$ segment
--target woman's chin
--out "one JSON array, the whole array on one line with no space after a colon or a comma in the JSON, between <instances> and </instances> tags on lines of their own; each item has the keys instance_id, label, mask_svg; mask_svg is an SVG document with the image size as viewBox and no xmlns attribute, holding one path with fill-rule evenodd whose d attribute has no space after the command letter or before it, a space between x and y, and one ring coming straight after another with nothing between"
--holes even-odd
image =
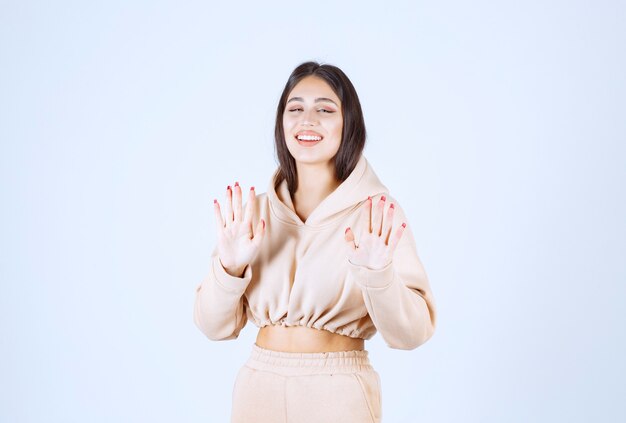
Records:
<instances>
[{"instance_id":1,"label":"woman's chin","mask_svg":"<svg viewBox=\"0 0 626 423\"><path fill-rule=\"evenodd\" d=\"M315 165L328 164L332 160L333 156L328 155L312 154L296 154L295 157L292 153L292 156L297 164Z\"/></svg>"}]
</instances>

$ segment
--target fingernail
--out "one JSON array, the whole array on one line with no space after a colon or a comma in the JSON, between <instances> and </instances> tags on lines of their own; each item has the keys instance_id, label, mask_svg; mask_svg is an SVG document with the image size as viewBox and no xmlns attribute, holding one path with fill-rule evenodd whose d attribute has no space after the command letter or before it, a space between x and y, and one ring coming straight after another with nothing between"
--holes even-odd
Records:
<instances>
[{"instance_id":1,"label":"fingernail","mask_svg":"<svg viewBox=\"0 0 626 423\"><path fill-rule=\"evenodd\" d=\"M231 190L231 186L229 184L227 187L227 190Z\"/></svg>"},{"instance_id":2,"label":"fingernail","mask_svg":"<svg viewBox=\"0 0 626 423\"><path fill-rule=\"evenodd\" d=\"M346 234L348 232L349 228L350 227L346 228L345 232L343 233Z\"/></svg>"},{"instance_id":3,"label":"fingernail","mask_svg":"<svg viewBox=\"0 0 626 423\"><path fill-rule=\"evenodd\" d=\"M239 186L238 182L235 182L235 186Z\"/></svg>"},{"instance_id":4,"label":"fingernail","mask_svg":"<svg viewBox=\"0 0 626 423\"><path fill-rule=\"evenodd\" d=\"M254 190L255 188L253 185L250 189L250 190Z\"/></svg>"},{"instance_id":5,"label":"fingernail","mask_svg":"<svg viewBox=\"0 0 626 423\"><path fill-rule=\"evenodd\" d=\"M368 200L371 200L371 198L372 197L368 196Z\"/></svg>"},{"instance_id":6,"label":"fingernail","mask_svg":"<svg viewBox=\"0 0 626 423\"><path fill-rule=\"evenodd\" d=\"M394 204L392 202L390 205L390 208L394 208Z\"/></svg>"},{"instance_id":7,"label":"fingernail","mask_svg":"<svg viewBox=\"0 0 626 423\"><path fill-rule=\"evenodd\" d=\"M217 202L216 198L215 200L214 198L214 204L218 203Z\"/></svg>"},{"instance_id":8,"label":"fingernail","mask_svg":"<svg viewBox=\"0 0 626 423\"><path fill-rule=\"evenodd\" d=\"M385 201L386 199L387 198L383 195L382 197L381 195L381 201Z\"/></svg>"},{"instance_id":9,"label":"fingernail","mask_svg":"<svg viewBox=\"0 0 626 423\"><path fill-rule=\"evenodd\" d=\"M403 228L406 227L406 223L402 223L402 226Z\"/></svg>"},{"instance_id":10,"label":"fingernail","mask_svg":"<svg viewBox=\"0 0 626 423\"><path fill-rule=\"evenodd\" d=\"M265 228L265 222L263 219L262 222L263 228Z\"/></svg>"}]
</instances>

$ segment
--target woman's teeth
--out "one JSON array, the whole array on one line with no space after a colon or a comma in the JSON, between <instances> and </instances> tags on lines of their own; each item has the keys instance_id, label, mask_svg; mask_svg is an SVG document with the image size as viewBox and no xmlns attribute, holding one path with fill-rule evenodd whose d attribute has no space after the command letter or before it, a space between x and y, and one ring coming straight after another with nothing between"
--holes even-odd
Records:
<instances>
[{"instance_id":1,"label":"woman's teeth","mask_svg":"<svg viewBox=\"0 0 626 423\"><path fill-rule=\"evenodd\" d=\"M317 141L321 140L321 137L317 136L304 135L301 135L297 136L298 141L299 140L310 141Z\"/></svg>"}]
</instances>

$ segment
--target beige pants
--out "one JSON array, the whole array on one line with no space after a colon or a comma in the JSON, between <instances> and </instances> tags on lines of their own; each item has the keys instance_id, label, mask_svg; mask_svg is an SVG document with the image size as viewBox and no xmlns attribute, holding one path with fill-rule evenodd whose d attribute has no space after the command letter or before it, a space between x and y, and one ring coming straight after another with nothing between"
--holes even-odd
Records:
<instances>
[{"instance_id":1,"label":"beige pants","mask_svg":"<svg viewBox=\"0 0 626 423\"><path fill-rule=\"evenodd\" d=\"M254 343L250 357L238 372L233 389L231 423L319 423L334 422L357 423L380 423L382 410L380 377L369 362L367 350L315 353L295 353L269 350L261 348Z\"/></svg>"}]
</instances>

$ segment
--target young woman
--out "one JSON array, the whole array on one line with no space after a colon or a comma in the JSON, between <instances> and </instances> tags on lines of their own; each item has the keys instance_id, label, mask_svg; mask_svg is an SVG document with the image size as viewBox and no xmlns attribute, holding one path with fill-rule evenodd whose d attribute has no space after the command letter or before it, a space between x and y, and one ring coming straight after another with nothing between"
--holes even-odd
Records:
<instances>
[{"instance_id":1,"label":"young woman","mask_svg":"<svg viewBox=\"0 0 626 423\"><path fill-rule=\"evenodd\" d=\"M411 228L403 210L381 182L362 153L367 135L357 92L343 71L332 65L307 62L298 66L289 77L278 104L275 131L276 150L279 163L266 192L256 195L253 186L248 190L246 205L242 206L243 188L237 183L227 187L224 218L219 202L214 200L218 242L212 254L210 272L196 288L194 323L211 340L235 340L249 319L260 328L249 359L239 370L232 395L232 422L380 422L382 413L380 377L369 361L364 343L378 331L388 346L397 349L414 349L430 339L435 329L435 305L428 279L418 255Z\"/></svg>"}]
</instances>

